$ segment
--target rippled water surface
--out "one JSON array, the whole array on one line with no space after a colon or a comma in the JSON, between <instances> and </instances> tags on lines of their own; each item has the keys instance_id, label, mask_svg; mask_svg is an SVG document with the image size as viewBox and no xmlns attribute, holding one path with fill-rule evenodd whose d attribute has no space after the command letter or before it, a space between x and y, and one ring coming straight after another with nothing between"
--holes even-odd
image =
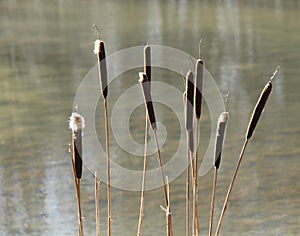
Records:
<instances>
[{"instance_id":1,"label":"rippled water surface","mask_svg":"<svg viewBox=\"0 0 300 236\"><path fill-rule=\"evenodd\" d=\"M202 38L202 57L208 70L218 85L223 96L230 90L229 112L230 116L217 189L215 222L217 221L222 205L243 141L249 117L261 90L278 64L282 67L274 82L273 91L254 135L246 151L221 231L221 235L299 235L300 207L299 161L300 149L299 100L299 55L300 49L299 18L300 2L291 0L259 1L187 1L181 0L171 1L107 1L28 1L0 1L0 110L0 210L0 235L77 235L76 201L68 148L71 136L66 123L71 113L76 92L83 78L97 62L92 49L95 35L92 25L98 24L109 56L122 49L143 45L147 42L154 45L163 45L181 50L196 58L198 54L198 41ZM112 188L113 235L136 235L140 193L118 188ZM164 162L168 162L177 150L181 137L178 116L164 103L154 103L158 120L167 136L162 151ZM165 217L159 207L163 202L162 188L146 191L145 215L142 235L165 235ZM185 235L185 173L181 173L170 185L172 210L175 235ZM94 177L88 168L84 168L82 183L82 202L85 235L95 235L94 204ZM201 235L208 235L209 215L213 170L200 177L199 207ZM111 85L109 96L109 110L111 114L119 97L128 89L137 84L139 68L118 76ZM111 153L113 161L126 169L142 170L142 158L122 150L111 134ZM136 106L129 120L122 121L130 130L132 138L141 145L144 141L144 106ZM167 83L183 91L182 75L156 67L153 71L153 80ZM211 125L208 107L204 107L201 123L201 133L200 156L204 155L209 141ZM100 189L101 223L102 234L106 235L106 188L103 182ZM96 113L99 138L104 146L102 100L100 99ZM124 182L126 178L113 169L112 174L115 182ZM149 160L149 169L157 168L157 160L154 154ZM104 159L99 153L94 153L95 158ZM122 109L132 109L129 102ZM118 136L122 137L123 133L119 131Z\"/></svg>"}]
</instances>

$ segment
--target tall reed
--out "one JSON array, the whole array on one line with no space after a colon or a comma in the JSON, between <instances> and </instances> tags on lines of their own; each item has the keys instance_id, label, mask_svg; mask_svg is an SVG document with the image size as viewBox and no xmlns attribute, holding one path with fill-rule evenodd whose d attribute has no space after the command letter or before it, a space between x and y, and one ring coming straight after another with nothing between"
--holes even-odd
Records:
<instances>
[{"instance_id":1,"label":"tall reed","mask_svg":"<svg viewBox=\"0 0 300 236\"><path fill-rule=\"evenodd\" d=\"M157 132L157 128L155 114L154 110L151 96L149 79L145 73L139 73L139 78L140 76L139 82L140 82L144 98L145 107L147 112L147 116L154 134L157 151L158 159L159 162L162 181L164 193L166 208L167 209L171 212L169 202L165 177L163 169L163 165L161 157L160 148L158 143ZM168 222L167 223L170 230L166 232L168 236L172 236L173 235L172 222L171 218L171 214L170 212L170 218Z\"/></svg>"},{"instance_id":2,"label":"tall reed","mask_svg":"<svg viewBox=\"0 0 300 236\"><path fill-rule=\"evenodd\" d=\"M107 74L106 58L104 42L100 39L100 36L98 28L96 25L94 25L98 38L95 42L95 45L94 52L97 56L98 64L99 75L100 85L102 93L104 107L105 117L105 128L106 144L107 166L107 190L108 212L108 236L111 236L112 232L111 206L111 164L109 146L109 137L108 118L107 97L108 93Z\"/></svg>"},{"instance_id":3,"label":"tall reed","mask_svg":"<svg viewBox=\"0 0 300 236\"><path fill-rule=\"evenodd\" d=\"M279 69L279 67L277 67L270 79L267 83L262 91L253 111L249 123L247 130L245 140L242 149L240 153L239 159L235 170L230 184L227 193L223 206L221 213L216 231L215 236L219 235L223 219L232 190L238 171L239 168L247 146L249 139L251 138L256 126L263 111L266 103L270 94L272 90L272 81L276 75Z\"/></svg>"},{"instance_id":4,"label":"tall reed","mask_svg":"<svg viewBox=\"0 0 300 236\"><path fill-rule=\"evenodd\" d=\"M187 166L186 189L186 235L189 236L190 234L190 196L191 188L190 190L191 178L191 174L193 175L193 170L194 170L192 158L193 156L194 147L193 142L193 117L194 95L194 76L192 72L188 71L186 76L185 83L184 103L185 109L185 122L187 137ZM194 179L194 175L192 178L193 179ZM192 169L192 174L191 172Z\"/></svg>"},{"instance_id":5,"label":"tall reed","mask_svg":"<svg viewBox=\"0 0 300 236\"><path fill-rule=\"evenodd\" d=\"M145 187L146 181L147 161L147 150L148 140L149 130L147 112L146 110L145 123L145 133L144 152L143 171L142 183L141 192L140 206L139 221L138 225L137 236L140 236L142 231L142 226L144 210ZM151 91L151 49L149 45L147 44L148 45L144 47L144 73L146 74L149 81L150 93Z\"/></svg>"},{"instance_id":6,"label":"tall reed","mask_svg":"<svg viewBox=\"0 0 300 236\"><path fill-rule=\"evenodd\" d=\"M72 163L73 176L74 180L75 188L76 192L78 216L78 236L83 236L83 227L82 222L80 189L80 180L82 176L82 129L84 128L85 124L84 119L79 113L73 112L70 118L69 125L69 127L72 131L72 144L70 150L70 155Z\"/></svg>"},{"instance_id":7,"label":"tall reed","mask_svg":"<svg viewBox=\"0 0 300 236\"><path fill-rule=\"evenodd\" d=\"M213 188L211 204L210 222L209 229L209 236L213 235L212 234L213 223L214 211L215 198L217 179L218 169L219 169L221 161L222 152L226 129L228 116L228 112L222 112L219 117L217 127L214 155L214 173Z\"/></svg>"},{"instance_id":8,"label":"tall reed","mask_svg":"<svg viewBox=\"0 0 300 236\"><path fill-rule=\"evenodd\" d=\"M196 152L194 160L194 167L195 167L193 171L194 178L193 183L194 181L193 188L193 234L194 236L198 236L200 234L200 230L198 212L198 181L199 159L199 145L198 147L199 142L200 122L201 113L202 107L202 99L203 77L203 72L204 64L201 58L201 44L202 40L200 40L199 45L199 58L196 62L195 75L195 86L194 98L196 121L196 148L195 152Z\"/></svg>"}]
</instances>

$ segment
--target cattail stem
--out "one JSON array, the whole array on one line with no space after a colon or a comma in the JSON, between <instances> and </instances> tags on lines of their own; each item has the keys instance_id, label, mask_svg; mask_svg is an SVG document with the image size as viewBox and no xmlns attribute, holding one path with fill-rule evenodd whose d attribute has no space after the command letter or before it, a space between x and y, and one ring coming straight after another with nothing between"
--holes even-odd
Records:
<instances>
[{"instance_id":1,"label":"cattail stem","mask_svg":"<svg viewBox=\"0 0 300 236\"><path fill-rule=\"evenodd\" d=\"M145 190L146 179L147 163L147 155L148 137L149 132L148 119L146 115L145 124L145 138L144 149L144 153L143 172L142 183L141 194L140 207L139 220L138 227L137 236L140 236L142 231L142 226L144 210L144 206Z\"/></svg>"},{"instance_id":2,"label":"cattail stem","mask_svg":"<svg viewBox=\"0 0 300 236\"><path fill-rule=\"evenodd\" d=\"M108 207L108 236L111 236L112 232L112 228L111 209L111 164L109 146L109 139L108 120L108 112L107 103L106 99L104 99L104 103L105 119L105 127L106 141L106 145L107 163L107 189Z\"/></svg>"},{"instance_id":3,"label":"cattail stem","mask_svg":"<svg viewBox=\"0 0 300 236\"><path fill-rule=\"evenodd\" d=\"M97 172L95 172L95 200L96 216L96 236L100 236L100 213L99 198L99 194L100 180L97 175Z\"/></svg>"},{"instance_id":4,"label":"cattail stem","mask_svg":"<svg viewBox=\"0 0 300 236\"><path fill-rule=\"evenodd\" d=\"M213 186L213 190L211 202L211 208L210 219L209 232L209 236L212 236L213 223L214 211L215 200L216 190L217 179L218 169L216 168L214 168L214 175Z\"/></svg>"},{"instance_id":5,"label":"cattail stem","mask_svg":"<svg viewBox=\"0 0 300 236\"><path fill-rule=\"evenodd\" d=\"M222 223L223 218L225 213L232 189L238 172L241 162L242 159L246 148L248 143L248 139L246 139L243 145L238 162L233 176L229 187L228 190L224 203L219 220L216 231L215 236L218 236L220 232L220 230Z\"/></svg>"}]
</instances>

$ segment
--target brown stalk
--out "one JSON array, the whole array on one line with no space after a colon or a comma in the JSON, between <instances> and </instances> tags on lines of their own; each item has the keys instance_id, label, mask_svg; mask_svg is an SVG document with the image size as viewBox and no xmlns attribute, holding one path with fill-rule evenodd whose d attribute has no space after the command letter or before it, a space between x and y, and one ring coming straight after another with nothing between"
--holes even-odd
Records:
<instances>
[{"instance_id":1,"label":"brown stalk","mask_svg":"<svg viewBox=\"0 0 300 236\"><path fill-rule=\"evenodd\" d=\"M268 98L271 92L272 88L272 81L276 75L279 69L279 67L277 67L269 81L265 86L261 93L261 94L251 116L248 127L245 140L241 151L237 165L235 170L230 184L228 190L223 206L221 213L216 231L215 236L218 236L220 232L221 227L223 218L227 208L227 206L237 174L246 148L249 140L251 138L255 128L261 115L263 111Z\"/></svg>"},{"instance_id":2,"label":"brown stalk","mask_svg":"<svg viewBox=\"0 0 300 236\"><path fill-rule=\"evenodd\" d=\"M199 159L199 129L201 113L202 104L202 100L203 78L203 70L204 64L202 60L198 59L196 63L195 89L194 96L195 109L196 119L196 153L194 162L196 163L194 165L195 169L193 170L194 174L193 199L193 234L194 236L198 236L200 233L199 219L198 212L198 181ZM199 45L199 58L201 58L201 47L200 47L202 40L200 40Z\"/></svg>"},{"instance_id":3,"label":"brown stalk","mask_svg":"<svg viewBox=\"0 0 300 236\"><path fill-rule=\"evenodd\" d=\"M95 42L95 46L94 53L97 54L98 63L99 75L100 85L102 93L104 106L105 118L105 128L106 144L107 166L107 187L108 209L108 236L111 236L112 232L111 206L111 164L109 146L109 137L108 118L107 97L108 92L107 75L106 57L105 52L104 42L100 40L99 32L98 27L94 24L98 38Z\"/></svg>"},{"instance_id":4,"label":"brown stalk","mask_svg":"<svg viewBox=\"0 0 300 236\"><path fill-rule=\"evenodd\" d=\"M191 189L190 186L191 180L191 175L194 176L194 172L193 174L194 168L193 161L192 161L194 145L193 144L193 115L194 93L194 76L192 72L188 71L186 76L185 87L184 99L185 109L185 120L187 136L187 166L186 189L186 235L189 236L190 234L190 193ZM192 169L192 174L190 170L190 169ZM192 177L193 181L195 177Z\"/></svg>"}]
</instances>

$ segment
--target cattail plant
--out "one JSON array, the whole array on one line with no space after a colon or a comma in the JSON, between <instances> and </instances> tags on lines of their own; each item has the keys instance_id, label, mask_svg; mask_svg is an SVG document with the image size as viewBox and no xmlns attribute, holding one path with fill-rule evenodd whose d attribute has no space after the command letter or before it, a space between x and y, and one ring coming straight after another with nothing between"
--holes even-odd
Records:
<instances>
[{"instance_id":1,"label":"cattail plant","mask_svg":"<svg viewBox=\"0 0 300 236\"><path fill-rule=\"evenodd\" d=\"M150 85L149 80L146 74L144 73L139 73L139 78L140 76L139 82L140 82L144 98L145 108L146 108L147 116L154 134L157 151L158 158L162 180L163 187L165 200L166 208L167 210L168 208L170 213L171 212L170 208L169 201L165 179L165 177L163 169L163 165L160 152L160 147L159 147L157 135L156 130L157 130L155 114L152 101L150 90ZM168 236L172 236L173 234L172 226L171 213L170 214L170 218L167 224L169 224L168 227L170 230L166 232Z\"/></svg>"},{"instance_id":2,"label":"cattail plant","mask_svg":"<svg viewBox=\"0 0 300 236\"><path fill-rule=\"evenodd\" d=\"M227 193L223 206L221 213L216 231L215 236L218 236L219 234L222 223L223 218L225 213L232 189L242 160L246 148L249 140L251 138L256 126L263 111L266 103L271 92L272 88L272 81L276 75L279 69L279 67L277 67L272 76L263 89L254 109L251 116L246 134L245 140L242 149L240 153L239 159L235 170L230 184Z\"/></svg>"},{"instance_id":3,"label":"cattail plant","mask_svg":"<svg viewBox=\"0 0 300 236\"><path fill-rule=\"evenodd\" d=\"M214 213L215 196L216 192L217 176L219 167L220 167L222 152L225 135L226 127L227 126L228 112L222 112L219 117L217 127L214 155L214 173L213 188L211 204L210 223L209 232L209 236L213 235L212 234L213 221Z\"/></svg>"},{"instance_id":4,"label":"cattail plant","mask_svg":"<svg viewBox=\"0 0 300 236\"><path fill-rule=\"evenodd\" d=\"M84 118L79 114L75 112L73 112L70 118L69 123L69 127L72 131L72 144L70 150L70 155L72 163L73 175L76 193L77 202L78 216L78 236L83 236L82 216L81 211L80 189L80 180L82 176L82 131L85 126Z\"/></svg>"},{"instance_id":5,"label":"cattail plant","mask_svg":"<svg viewBox=\"0 0 300 236\"><path fill-rule=\"evenodd\" d=\"M146 110L145 125L145 133L144 152L143 170L142 183L141 192L140 207L139 220L138 225L137 236L140 236L142 231L142 225L144 210L145 187L146 181L147 161L147 150L148 140L149 128L148 123L147 112ZM147 44L148 45L144 47L144 72L147 76L149 82L150 92L151 90L151 49L149 45Z\"/></svg>"},{"instance_id":6,"label":"cattail plant","mask_svg":"<svg viewBox=\"0 0 300 236\"><path fill-rule=\"evenodd\" d=\"M107 72L106 59L104 43L100 38L98 27L94 24L98 38L95 42L95 45L94 52L97 56L98 64L99 75L100 85L104 102L105 122L105 128L106 144L107 166L107 184L108 218L108 236L111 236L112 232L111 208L111 169L109 145L109 140L108 119L107 97L108 91L107 76Z\"/></svg>"},{"instance_id":7,"label":"cattail plant","mask_svg":"<svg viewBox=\"0 0 300 236\"><path fill-rule=\"evenodd\" d=\"M185 113L185 122L187 137L187 167L186 188L186 235L189 236L190 234L190 194L191 188L190 190L191 178L191 168L193 173L194 168L193 166L191 167L193 164L192 158L194 150L193 139L193 115L194 93L194 76L192 72L188 71L186 76L185 87L184 99Z\"/></svg>"},{"instance_id":8,"label":"cattail plant","mask_svg":"<svg viewBox=\"0 0 300 236\"><path fill-rule=\"evenodd\" d=\"M196 73L195 78L195 86L194 99L194 103L196 119L196 146L194 162L194 166L193 175L194 176L193 183L194 181L193 188L193 234L194 236L198 236L200 233L199 225L198 208L198 181L199 159L199 145L198 147L199 139L200 122L202 103L202 99L203 77L203 72L204 64L201 58L201 44L202 40L200 40L199 45L199 58L196 62L195 73Z\"/></svg>"}]
</instances>

